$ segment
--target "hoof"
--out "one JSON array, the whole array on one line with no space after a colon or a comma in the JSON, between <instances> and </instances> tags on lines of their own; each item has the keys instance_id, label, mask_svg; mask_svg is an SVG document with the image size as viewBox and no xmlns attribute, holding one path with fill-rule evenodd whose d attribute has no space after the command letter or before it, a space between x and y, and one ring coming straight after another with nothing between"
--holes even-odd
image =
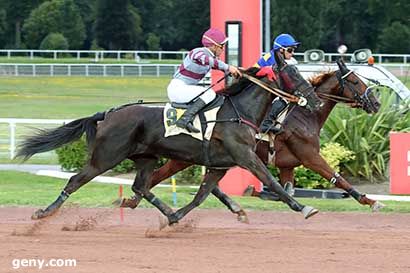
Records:
<instances>
[{"instance_id":1,"label":"hoof","mask_svg":"<svg viewBox=\"0 0 410 273\"><path fill-rule=\"evenodd\" d=\"M168 226L169 225L169 221L166 217L162 216L160 216L159 219L159 230L161 230Z\"/></svg>"},{"instance_id":2,"label":"hoof","mask_svg":"<svg viewBox=\"0 0 410 273\"><path fill-rule=\"evenodd\" d=\"M112 204L116 207L128 208L135 209L138 205L141 200L141 198L137 198L131 197L133 198L119 198L113 201Z\"/></svg>"},{"instance_id":3,"label":"hoof","mask_svg":"<svg viewBox=\"0 0 410 273\"><path fill-rule=\"evenodd\" d=\"M36 220L41 219L48 216L43 209L37 209L39 210L35 211L31 217L31 219Z\"/></svg>"},{"instance_id":4,"label":"hoof","mask_svg":"<svg viewBox=\"0 0 410 273\"><path fill-rule=\"evenodd\" d=\"M320 211L314 208L309 206L305 206L302 210L302 214L304 215L305 219L307 219L316 214Z\"/></svg>"},{"instance_id":5,"label":"hoof","mask_svg":"<svg viewBox=\"0 0 410 273\"><path fill-rule=\"evenodd\" d=\"M253 185L248 185L248 186L244 191L242 195L245 196L252 196L254 192L255 188Z\"/></svg>"},{"instance_id":6,"label":"hoof","mask_svg":"<svg viewBox=\"0 0 410 273\"><path fill-rule=\"evenodd\" d=\"M386 208L386 205L378 201L374 201L376 202L371 206L372 212L377 212L384 208L385 206Z\"/></svg>"},{"instance_id":7,"label":"hoof","mask_svg":"<svg viewBox=\"0 0 410 273\"><path fill-rule=\"evenodd\" d=\"M171 225L176 224L178 223L180 219L179 220L175 213L171 215L168 217L168 224Z\"/></svg>"},{"instance_id":8,"label":"hoof","mask_svg":"<svg viewBox=\"0 0 410 273\"><path fill-rule=\"evenodd\" d=\"M294 196L295 191L293 187L293 184L290 182L286 182L284 186L284 190L291 196Z\"/></svg>"},{"instance_id":9,"label":"hoof","mask_svg":"<svg viewBox=\"0 0 410 273\"><path fill-rule=\"evenodd\" d=\"M243 215L238 215L237 220L242 223L249 224L249 220L246 214L241 214Z\"/></svg>"}]
</instances>

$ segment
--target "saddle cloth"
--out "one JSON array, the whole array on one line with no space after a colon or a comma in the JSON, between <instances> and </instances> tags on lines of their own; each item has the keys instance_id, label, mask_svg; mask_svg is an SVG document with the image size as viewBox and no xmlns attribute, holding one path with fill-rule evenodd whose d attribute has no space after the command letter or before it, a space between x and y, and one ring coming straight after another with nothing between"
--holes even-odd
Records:
<instances>
[{"instance_id":1,"label":"saddle cloth","mask_svg":"<svg viewBox=\"0 0 410 273\"><path fill-rule=\"evenodd\" d=\"M172 107L170 103L167 103L164 108L163 117L165 132L164 137L174 136L181 134L186 134L191 136L201 141L205 139L209 141L212 135L213 130L216 122L205 123L207 124L203 127L200 120L199 115L196 115L193 123L194 127L201 131L198 133L189 132L185 129L176 126L175 124L178 119L182 116L186 109ZM213 108L203 113L206 121L212 121L216 120L217 113L221 106ZM205 127L205 133L203 131Z\"/></svg>"}]
</instances>

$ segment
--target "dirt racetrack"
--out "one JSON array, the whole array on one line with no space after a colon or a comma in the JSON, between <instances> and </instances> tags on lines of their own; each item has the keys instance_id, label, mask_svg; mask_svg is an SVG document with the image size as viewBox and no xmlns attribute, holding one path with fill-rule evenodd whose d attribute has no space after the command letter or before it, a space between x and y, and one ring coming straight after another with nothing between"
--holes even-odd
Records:
<instances>
[{"instance_id":1,"label":"dirt racetrack","mask_svg":"<svg viewBox=\"0 0 410 273\"><path fill-rule=\"evenodd\" d=\"M119 209L99 209L63 208L58 215L44 221L31 221L30 216L35 208L0 208L0 272L101 272L114 273L137 272L220 273L239 272L280 272L287 273L356 272L389 273L410 272L410 214L321 213L306 221L300 214L289 212L271 212L249 211L250 224L239 223L230 212L223 210L196 210L175 227L158 231L159 213L153 209L125 210L125 221L120 224ZM57 267L45 266L40 270L38 266L23 264L14 264L14 259L38 259L48 261L52 259L76 259L76 266Z\"/></svg>"}]
</instances>

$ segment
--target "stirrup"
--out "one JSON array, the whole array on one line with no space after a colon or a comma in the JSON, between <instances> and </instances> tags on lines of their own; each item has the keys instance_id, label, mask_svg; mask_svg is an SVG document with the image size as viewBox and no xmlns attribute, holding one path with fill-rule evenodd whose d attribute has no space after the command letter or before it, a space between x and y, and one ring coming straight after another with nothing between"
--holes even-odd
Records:
<instances>
[{"instance_id":1,"label":"stirrup","mask_svg":"<svg viewBox=\"0 0 410 273\"><path fill-rule=\"evenodd\" d=\"M276 127L276 125L272 127L269 129L269 132L274 133L272 134L277 135L283 132L283 130L282 126L278 127Z\"/></svg>"},{"instance_id":2,"label":"stirrup","mask_svg":"<svg viewBox=\"0 0 410 273\"><path fill-rule=\"evenodd\" d=\"M262 134L263 133L271 133L275 135L277 135L283 132L283 129L282 124L276 121L274 121L270 126L266 126L263 128L261 127ZM278 126L279 124L279 128Z\"/></svg>"}]
</instances>

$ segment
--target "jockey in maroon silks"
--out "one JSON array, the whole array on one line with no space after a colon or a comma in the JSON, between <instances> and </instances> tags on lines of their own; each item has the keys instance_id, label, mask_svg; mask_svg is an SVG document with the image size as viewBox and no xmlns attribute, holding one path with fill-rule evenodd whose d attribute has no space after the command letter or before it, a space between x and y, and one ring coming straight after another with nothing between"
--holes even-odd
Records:
<instances>
[{"instance_id":1,"label":"jockey in maroon silks","mask_svg":"<svg viewBox=\"0 0 410 273\"><path fill-rule=\"evenodd\" d=\"M223 51L224 46L228 39L219 29L211 28L203 34L202 39L203 47L196 48L190 51L183 61L174 75L167 89L168 97L170 101L178 103L186 103L193 101L185 112L176 122L176 126L187 129L190 132L199 132L199 130L193 126L192 122L196 114L216 97L216 93L213 89L197 85L199 81L203 79L208 72L212 69L220 70L226 73L230 73L236 77L241 76L241 73L237 67L225 63L218 58Z\"/></svg>"}]
</instances>

